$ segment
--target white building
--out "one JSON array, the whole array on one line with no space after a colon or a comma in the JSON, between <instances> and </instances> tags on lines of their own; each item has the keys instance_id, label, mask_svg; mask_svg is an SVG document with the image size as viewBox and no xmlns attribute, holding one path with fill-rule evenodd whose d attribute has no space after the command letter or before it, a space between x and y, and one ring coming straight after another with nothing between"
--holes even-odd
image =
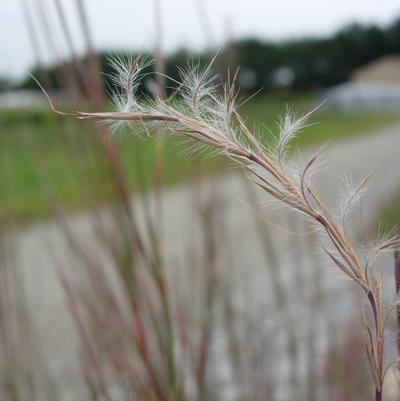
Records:
<instances>
[{"instance_id":1,"label":"white building","mask_svg":"<svg viewBox=\"0 0 400 401\"><path fill-rule=\"evenodd\" d=\"M400 109L400 56L388 56L372 62L353 73L349 82L339 85L328 90L324 93L323 97L327 100L327 104L333 107L344 109Z\"/></svg>"}]
</instances>

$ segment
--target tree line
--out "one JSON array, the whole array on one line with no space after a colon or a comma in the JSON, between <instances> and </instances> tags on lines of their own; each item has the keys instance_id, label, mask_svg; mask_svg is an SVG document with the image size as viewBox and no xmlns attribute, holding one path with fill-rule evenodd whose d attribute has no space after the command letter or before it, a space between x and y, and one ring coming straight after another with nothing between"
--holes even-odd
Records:
<instances>
[{"instance_id":1,"label":"tree line","mask_svg":"<svg viewBox=\"0 0 400 401\"><path fill-rule=\"evenodd\" d=\"M240 64L239 77L241 87L245 90L253 91L262 89L272 91L284 88L297 91L314 90L331 86L348 80L354 70L380 57L391 54L400 54L400 17L392 23L385 27L374 25L352 24L342 28L329 37L308 37L279 41L269 41L251 38L239 40L228 44L219 54L215 67L222 75L226 74L227 66L231 72ZM195 53L185 50L180 50L165 57L165 73L175 79L179 78L177 66L183 67L189 60L197 60L204 65L208 62L216 49ZM111 56L129 54L128 52L104 52L98 54L101 70L105 73L104 78L109 85L107 74L110 70L107 58ZM61 85L57 80L57 70L61 66L53 66L46 71L55 89ZM29 77L21 83L20 88L36 88L34 82ZM167 86L174 87L174 82L170 81ZM150 79L152 72L150 68L148 72ZM31 72L35 75L39 72L35 70ZM152 57L151 53L143 56ZM149 90L143 86L142 91Z\"/></svg>"}]
</instances>

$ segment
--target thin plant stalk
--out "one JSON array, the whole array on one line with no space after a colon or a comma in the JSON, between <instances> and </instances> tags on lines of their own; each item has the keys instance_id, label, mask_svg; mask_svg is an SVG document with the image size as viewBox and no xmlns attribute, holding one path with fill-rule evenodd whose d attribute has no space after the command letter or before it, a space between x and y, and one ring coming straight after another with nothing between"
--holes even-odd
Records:
<instances>
[{"instance_id":1,"label":"thin plant stalk","mask_svg":"<svg viewBox=\"0 0 400 401\"><path fill-rule=\"evenodd\" d=\"M107 121L114 124L126 124L131 127L164 127L174 134L182 136L228 157L245 170L258 186L282 205L295 210L311 221L329 241L331 248L323 247L324 251L333 264L362 290L369 307L369 313L364 314L367 334L365 342L366 350L375 389L375 401L381 401L386 368L384 363L385 327L388 315L383 300L383 282L374 265L375 260L381 253L399 248L400 242L398 237L387 237L376 243L373 252L365 252L363 260L352 244L346 233L346 221L351 210L361 197L369 177L369 174L357 185L348 190L341 200L339 218L334 214L324 203L313 187L311 178L322 152L317 153L303 165L297 167L293 171L286 159L288 145L304 126L310 114L297 118L287 114L281 124L279 134L273 146L266 146L252 134L238 113L236 107L237 91L232 83L225 84L222 91L216 87L210 74L211 64L202 73L195 68L184 73L182 77L182 84L173 96L171 101L157 97L152 103L141 104L134 95L138 84L131 77L139 78L141 69L140 60L134 60L131 65L119 66L117 73L117 83L125 89L125 94L116 96L115 100L119 109L115 112L98 112L94 113L79 111L68 113L57 110L48 97L52 110L60 115L93 120Z\"/></svg>"},{"instance_id":2,"label":"thin plant stalk","mask_svg":"<svg viewBox=\"0 0 400 401\"><path fill-rule=\"evenodd\" d=\"M395 288L397 297L399 297L400 295L400 251L396 250L394 254L394 268ZM398 330L397 341L397 349L399 357L400 357L400 305L397 305L396 311L397 319L397 326Z\"/></svg>"},{"instance_id":3,"label":"thin plant stalk","mask_svg":"<svg viewBox=\"0 0 400 401\"><path fill-rule=\"evenodd\" d=\"M56 62L58 66L56 69L56 73L58 80L62 85L70 94L74 100L79 100L79 89L73 72L69 65L62 60L56 44L54 40L54 36L47 12L42 0L35 0L37 6L36 8L40 25L42 29L44 40L50 55Z\"/></svg>"},{"instance_id":4,"label":"thin plant stalk","mask_svg":"<svg viewBox=\"0 0 400 401\"><path fill-rule=\"evenodd\" d=\"M82 31L82 35L85 42L86 49L86 53L90 72L89 75L92 81L93 81L92 85L94 89L93 97L101 104L105 102L104 87L100 74L99 61L94 49L94 46L90 29L87 15L85 7L84 0L76 0L78 15Z\"/></svg>"},{"instance_id":5,"label":"thin plant stalk","mask_svg":"<svg viewBox=\"0 0 400 401\"><path fill-rule=\"evenodd\" d=\"M63 33L66 40L67 45L79 79L80 84L82 88L84 95L87 96L91 93L96 93L93 91L91 91L86 78L86 71L83 66L75 51L71 33L68 25L63 7L60 0L54 0L58 16Z\"/></svg>"}]
</instances>

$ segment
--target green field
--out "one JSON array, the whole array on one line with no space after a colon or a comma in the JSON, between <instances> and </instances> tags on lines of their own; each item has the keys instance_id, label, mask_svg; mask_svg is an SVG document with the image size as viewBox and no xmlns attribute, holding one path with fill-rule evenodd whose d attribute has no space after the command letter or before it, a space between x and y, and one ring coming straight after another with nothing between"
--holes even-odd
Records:
<instances>
[{"instance_id":1,"label":"green field","mask_svg":"<svg viewBox=\"0 0 400 401\"><path fill-rule=\"evenodd\" d=\"M98 139L90 123L66 118L57 117L47 110L25 110L23 111L0 111L0 189L0 216L15 217L23 221L27 221L48 215L51 206L59 206L68 210L76 210L92 206L113 198L115 189L114 181ZM322 107L311 119L310 124L296 141L297 146L306 146L323 142L332 139L342 139L357 135L362 135L379 127L400 121L398 113L328 112ZM125 180L129 191L143 190L154 185L155 177L155 140L149 137L139 138L126 133L112 139L120 159ZM188 157L185 151L189 145L178 138L172 137L164 142L162 177L163 185L170 185L199 175L213 173L221 170L226 163L223 159L203 155L192 158ZM289 101L292 105L292 109L301 113L313 108L311 99L303 96L287 98L283 97L259 96L243 105L241 112L250 127L260 131L263 125L276 133L276 121L284 112ZM265 128L266 141L271 135Z\"/></svg>"}]
</instances>

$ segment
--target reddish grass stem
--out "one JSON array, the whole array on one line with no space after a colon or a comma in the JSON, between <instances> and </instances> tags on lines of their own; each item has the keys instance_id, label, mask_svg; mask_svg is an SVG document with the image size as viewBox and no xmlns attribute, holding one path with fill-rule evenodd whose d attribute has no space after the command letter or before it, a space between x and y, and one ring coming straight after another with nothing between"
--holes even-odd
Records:
<instances>
[{"instance_id":1,"label":"reddish grass stem","mask_svg":"<svg viewBox=\"0 0 400 401\"><path fill-rule=\"evenodd\" d=\"M394 254L394 270L395 284L396 294L398 298L400 295L400 251L396 250ZM400 358L400 305L398 305L396 309L397 315L397 324L399 332L398 331L397 340L397 345L398 355Z\"/></svg>"}]
</instances>

